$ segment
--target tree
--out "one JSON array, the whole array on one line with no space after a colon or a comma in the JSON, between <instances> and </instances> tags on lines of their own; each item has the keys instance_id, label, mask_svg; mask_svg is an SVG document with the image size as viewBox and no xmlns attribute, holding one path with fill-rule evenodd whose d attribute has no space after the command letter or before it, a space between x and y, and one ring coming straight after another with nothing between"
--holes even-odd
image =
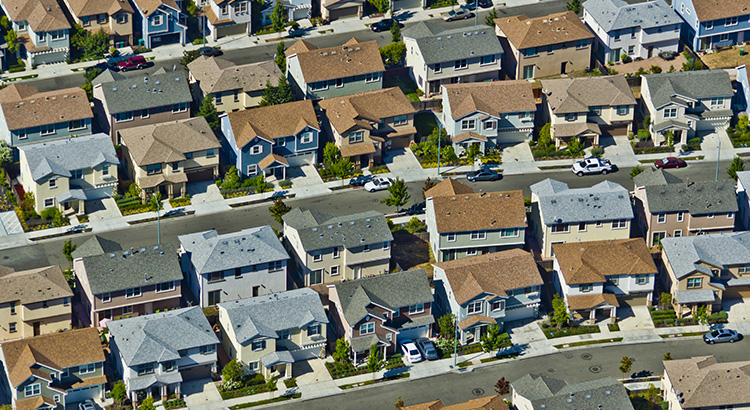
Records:
<instances>
[{"instance_id":1,"label":"tree","mask_svg":"<svg viewBox=\"0 0 750 410\"><path fill-rule=\"evenodd\" d=\"M196 17L197 6L193 0L188 0L186 6L186 13L192 17Z\"/></svg>"},{"instance_id":2,"label":"tree","mask_svg":"<svg viewBox=\"0 0 750 410\"><path fill-rule=\"evenodd\" d=\"M18 51L19 47L17 32L14 30L8 30L4 38L7 45L7 49L9 53L14 54Z\"/></svg>"},{"instance_id":3,"label":"tree","mask_svg":"<svg viewBox=\"0 0 750 410\"><path fill-rule=\"evenodd\" d=\"M270 17L272 24L272 28L274 32L279 32L283 31L287 21L288 16L284 8L284 4L280 1L277 1L272 12Z\"/></svg>"},{"instance_id":4,"label":"tree","mask_svg":"<svg viewBox=\"0 0 750 410\"><path fill-rule=\"evenodd\" d=\"M474 171L475 163L477 158L481 156L480 148L478 143L474 143L470 145L469 145L465 152L468 160L471 162L472 167L472 171Z\"/></svg>"},{"instance_id":5,"label":"tree","mask_svg":"<svg viewBox=\"0 0 750 410\"><path fill-rule=\"evenodd\" d=\"M663 361L668 361L673 360L673 359L670 352L666 352L663 357Z\"/></svg>"},{"instance_id":6,"label":"tree","mask_svg":"<svg viewBox=\"0 0 750 410\"><path fill-rule=\"evenodd\" d=\"M83 41L83 57L94 59L102 58L109 50L109 34L102 30L100 30L93 34L87 31Z\"/></svg>"},{"instance_id":7,"label":"tree","mask_svg":"<svg viewBox=\"0 0 750 410\"><path fill-rule=\"evenodd\" d=\"M400 41L401 42L393 42L386 45L380 48L380 52L383 63L387 66L391 67L401 65L405 59L406 51L405 43Z\"/></svg>"},{"instance_id":8,"label":"tree","mask_svg":"<svg viewBox=\"0 0 750 410\"><path fill-rule=\"evenodd\" d=\"M510 383L503 377L501 377L496 383L494 386L496 393L500 395L505 395L509 393L510 391Z\"/></svg>"},{"instance_id":9,"label":"tree","mask_svg":"<svg viewBox=\"0 0 750 410\"><path fill-rule=\"evenodd\" d=\"M405 405L404 401L403 401L401 396L398 396L397 400L395 404L395 408L399 410L403 408Z\"/></svg>"},{"instance_id":10,"label":"tree","mask_svg":"<svg viewBox=\"0 0 750 410\"><path fill-rule=\"evenodd\" d=\"M638 165L631 169L630 175L631 179L643 172L643 168L639 165Z\"/></svg>"},{"instance_id":11,"label":"tree","mask_svg":"<svg viewBox=\"0 0 750 410\"><path fill-rule=\"evenodd\" d=\"M442 161L450 163L456 162L458 158L452 145L443 145L440 151L442 159Z\"/></svg>"},{"instance_id":12,"label":"tree","mask_svg":"<svg viewBox=\"0 0 750 410\"><path fill-rule=\"evenodd\" d=\"M141 191L137 183L134 182L129 185L127 196L131 197L136 198L140 196Z\"/></svg>"},{"instance_id":13,"label":"tree","mask_svg":"<svg viewBox=\"0 0 750 410\"><path fill-rule=\"evenodd\" d=\"M276 197L273 202L274 202L272 206L268 208L270 212L276 221L283 226L283 221L282 217L293 209L284 203L281 197Z\"/></svg>"},{"instance_id":14,"label":"tree","mask_svg":"<svg viewBox=\"0 0 750 410\"><path fill-rule=\"evenodd\" d=\"M280 41L277 45L275 60L275 62L281 71L285 73L286 68L285 66L286 64L285 45L283 41Z\"/></svg>"},{"instance_id":15,"label":"tree","mask_svg":"<svg viewBox=\"0 0 750 410\"><path fill-rule=\"evenodd\" d=\"M662 292L660 296L660 301L661 305L665 308L671 306L672 296L671 294L666 292Z\"/></svg>"},{"instance_id":16,"label":"tree","mask_svg":"<svg viewBox=\"0 0 750 410\"><path fill-rule=\"evenodd\" d=\"M332 355L332 356L336 362L345 363L350 363L349 354L349 344L347 340L343 338L340 338L336 340L335 350Z\"/></svg>"},{"instance_id":17,"label":"tree","mask_svg":"<svg viewBox=\"0 0 750 410\"><path fill-rule=\"evenodd\" d=\"M148 203L149 207L152 212L158 212L158 211L163 209L161 192L156 191L152 194Z\"/></svg>"},{"instance_id":18,"label":"tree","mask_svg":"<svg viewBox=\"0 0 750 410\"><path fill-rule=\"evenodd\" d=\"M235 166L232 166L225 174L224 180L221 184L220 189L227 190L236 189L240 188L240 178L239 173Z\"/></svg>"},{"instance_id":19,"label":"tree","mask_svg":"<svg viewBox=\"0 0 750 410\"><path fill-rule=\"evenodd\" d=\"M494 20L498 18L497 10L494 7L493 9L489 11L488 15L485 18L485 24L491 27L492 27L496 26Z\"/></svg>"},{"instance_id":20,"label":"tree","mask_svg":"<svg viewBox=\"0 0 750 410\"><path fill-rule=\"evenodd\" d=\"M747 115L740 115L738 119L735 129L740 132L743 133L748 130L749 123L749 119Z\"/></svg>"},{"instance_id":21,"label":"tree","mask_svg":"<svg viewBox=\"0 0 750 410\"><path fill-rule=\"evenodd\" d=\"M390 29L390 31L392 35L392 43L396 43L401 41L401 35L400 24L398 21L394 20L393 19L393 23Z\"/></svg>"},{"instance_id":22,"label":"tree","mask_svg":"<svg viewBox=\"0 0 750 410\"><path fill-rule=\"evenodd\" d=\"M390 6L390 0L367 0L369 3L377 9L379 13L384 14L389 10Z\"/></svg>"},{"instance_id":23,"label":"tree","mask_svg":"<svg viewBox=\"0 0 750 410\"><path fill-rule=\"evenodd\" d=\"M154 402L154 398L152 397L148 397L142 401L140 407L139 405L139 410L155 410Z\"/></svg>"},{"instance_id":24,"label":"tree","mask_svg":"<svg viewBox=\"0 0 750 410\"><path fill-rule=\"evenodd\" d=\"M446 339L452 340L455 336L455 316L451 313L446 313L438 319L439 335Z\"/></svg>"},{"instance_id":25,"label":"tree","mask_svg":"<svg viewBox=\"0 0 750 410\"><path fill-rule=\"evenodd\" d=\"M578 138L575 138L568 142L567 147L568 152L573 155L579 155L582 151L583 149L582 144Z\"/></svg>"},{"instance_id":26,"label":"tree","mask_svg":"<svg viewBox=\"0 0 750 410\"><path fill-rule=\"evenodd\" d=\"M730 165L727 172L730 177L736 181L738 179L737 172L744 171L744 162L740 156L735 156Z\"/></svg>"},{"instance_id":27,"label":"tree","mask_svg":"<svg viewBox=\"0 0 750 410\"><path fill-rule=\"evenodd\" d=\"M553 312L552 313L551 320L556 325L558 329L561 328L567 324L570 317L567 307L566 307L564 299L561 298L559 294L555 294L552 301Z\"/></svg>"},{"instance_id":28,"label":"tree","mask_svg":"<svg viewBox=\"0 0 750 410\"><path fill-rule=\"evenodd\" d=\"M388 187L389 197L383 199L379 202L386 204L386 205L395 207L397 210L404 205L409 202L410 198L407 187L403 179L397 178L393 182L391 186Z\"/></svg>"},{"instance_id":29,"label":"tree","mask_svg":"<svg viewBox=\"0 0 750 410\"><path fill-rule=\"evenodd\" d=\"M383 359L382 361L380 350L376 344L370 346L369 353L367 359L366 366L369 371L375 373L383 367Z\"/></svg>"},{"instance_id":30,"label":"tree","mask_svg":"<svg viewBox=\"0 0 750 410\"><path fill-rule=\"evenodd\" d=\"M233 359L227 363L222 371L222 374L224 381L234 382L238 382L242 379L244 375L244 371L241 363L235 359Z\"/></svg>"},{"instance_id":31,"label":"tree","mask_svg":"<svg viewBox=\"0 0 750 410\"><path fill-rule=\"evenodd\" d=\"M545 148L551 145L552 141L551 136L551 123L547 123L539 130L538 144L540 147Z\"/></svg>"},{"instance_id":32,"label":"tree","mask_svg":"<svg viewBox=\"0 0 750 410\"><path fill-rule=\"evenodd\" d=\"M682 71L695 71L704 69L703 63L697 58L693 58L689 52L685 51L684 50L683 55L686 61L686 62L682 63Z\"/></svg>"},{"instance_id":33,"label":"tree","mask_svg":"<svg viewBox=\"0 0 750 410\"><path fill-rule=\"evenodd\" d=\"M183 51L183 57L180 58L180 63L185 71L189 71L188 67L189 63L190 63L195 60L200 56L200 51L197 49L193 50L187 51Z\"/></svg>"},{"instance_id":34,"label":"tree","mask_svg":"<svg viewBox=\"0 0 750 410\"><path fill-rule=\"evenodd\" d=\"M488 353L497 350L502 347L503 339L500 338L500 328L495 324L489 325L485 334L481 336L481 343L483 351Z\"/></svg>"},{"instance_id":35,"label":"tree","mask_svg":"<svg viewBox=\"0 0 750 410\"><path fill-rule=\"evenodd\" d=\"M644 396L649 402L653 403L657 403L662 401L660 397L661 392L659 388L656 388L654 384L653 383L649 383L647 390L644 392Z\"/></svg>"},{"instance_id":36,"label":"tree","mask_svg":"<svg viewBox=\"0 0 750 410\"><path fill-rule=\"evenodd\" d=\"M103 72L103 70L99 68L91 68L84 73L85 84L81 88L86 92L88 100L93 103L93 86L92 82L97 76Z\"/></svg>"},{"instance_id":37,"label":"tree","mask_svg":"<svg viewBox=\"0 0 750 410\"><path fill-rule=\"evenodd\" d=\"M699 306L693 314L694 319L702 326L706 325L708 322L708 317L706 304L701 306Z\"/></svg>"},{"instance_id":38,"label":"tree","mask_svg":"<svg viewBox=\"0 0 750 410\"><path fill-rule=\"evenodd\" d=\"M424 201L426 199L425 195L427 191L428 191L436 185L438 185L429 177L428 177L424 184L423 188L422 189L422 197Z\"/></svg>"},{"instance_id":39,"label":"tree","mask_svg":"<svg viewBox=\"0 0 750 410\"><path fill-rule=\"evenodd\" d=\"M424 230L425 226L423 222L419 220L419 218L415 216L409 220L405 226L408 232L412 234L414 234Z\"/></svg>"},{"instance_id":40,"label":"tree","mask_svg":"<svg viewBox=\"0 0 750 410\"><path fill-rule=\"evenodd\" d=\"M281 104L289 102L293 100L292 90L285 76L281 76L278 80L277 85L273 86L270 81L267 81L266 87L263 92L262 98L259 104L261 106L267 106Z\"/></svg>"},{"instance_id":41,"label":"tree","mask_svg":"<svg viewBox=\"0 0 750 410\"><path fill-rule=\"evenodd\" d=\"M327 142L325 146L323 155L324 159L324 163L328 166L330 166L338 160L341 156L339 148L335 144L334 142Z\"/></svg>"},{"instance_id":42,"label":"tree","mask_svg":"<svg viewBox=\"0 0 750 410\"><path fill-rule=\"evenodd\" d=\"M88 33L81 25L77 24L73 24L70 36L70 45L72 49L79 53L83 50L86 37Z\"/></svg>"},{"instance_id":43,"label":"tree","mask_svg":"<svg viewBox=\"0 0 750 410\"><path fill-rule=\"evenodd\" d=\"M72 244L72 240L66 240L64 243L62 251L66 258L69 262L72 262L73 258L72 257L72 253L76 250L77 246L78 245Z\"/></svg>"},{"instance_id":44,"label":"tree","mask_svg":"<svg viewBox=\"0 0 750 410\"><path fill-rule=\"evenodd\" d=\"M0 17L0 27L2 27L6 31L10 29L10 24L9 20L7 16L3 15L4 16Z\"/></svg>"},{"instance_id":45,"label":"tree","mask_svg":"<svg viewBox=\"0 0 750 410\"><path fill-rule=\"evenodd\" d=\"M127 397L127 393L125 385L123 381L119 380L120 381L116 382L110 392L110 397L112 397L116 402L120 403L124 401Z\"/></svg>"},{"instance_id":46,"label":"tree","mask_svg":"<svg viewBox=\"0 0 750 410\"><path fill-rule=\"evenodd\" d=\"M572 0L566 4L566 9L575 13L578 14L581 12L582 5L580 0Z\"/></svg>"},{"instance_id":47,"label":"tree","mask_svg":"<svg viewBox=\"0 0 750 410\"><path fill-rule=\"evenodd\" d=\"M9 165L13 162L13 150L8 143L4 141L0 141L0 167L5 167Z\"/></svg>"},{"instance_id":48,"label":"tree","mask_svg":"<svg viewBox=\"0 0 750 410\"><path fill-rule=\"evenodd\" d=\"M218 113L214 104L214 99L211 93L207 93L203 98L198 112L195 116L201 116L205 118L208 124L213 131L217 131L219 128L219 117Z\"/></svg>"},{"instance_id":49,"label":"tree","mask_svg":"<svg viewBox=\"0 0 750 410\"><path fill-rule=\"evenodd\" d=\"M621 360L620 364L619 369L626 377L630 372L632 368L633 361L630 357L626 356L624 356Z\"/></svg>"}]
</instances>

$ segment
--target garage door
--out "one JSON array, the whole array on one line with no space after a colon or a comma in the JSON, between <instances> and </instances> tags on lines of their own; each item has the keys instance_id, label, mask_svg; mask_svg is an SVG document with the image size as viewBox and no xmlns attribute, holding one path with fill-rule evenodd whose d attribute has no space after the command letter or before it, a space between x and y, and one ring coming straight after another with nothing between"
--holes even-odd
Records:
<instances>
[{"instance_id":1,"label":"garage door","mask_svg":"<svg viewBox=\"0 0 750 410\"><path fill-rule=\"evenodd\" d=\"M397 342L399 343L403 340L408 339L415 340L419 338L425 337L429 337L429 331L430 325L423 325L421 326L404 329L400 332L397 338Z\"/></svg>"},{"instance_id":2,"label":"garage door","mask_svg":"<svg viewBox=\"0 0 750 410\"><path fill-rule=\"evenodd\" d=\"M315 163L315 151L308 152L285 157L290 167L294 167L311 164Z\"/></svg>"},{"instance_id":3,"label":"garage door","mask_svg":"<svg viewBox=\"0 0 750 410\"><path fill-rule=\"evenodd\" d=\"M211 365L205 365L203 366L198 366L180 371L182 377L184 382L190 381L208 378L212 377L211 376Z\"/></svg>"},{"instance_id":4,"label":"garage door","mask_svg":"<svg viewBox=\"0 0 750 410\"><path fill-rule=\"evenodd\" d=\"M312 359L320 357L322 347L320 346L306 349L302 349L291 352L291 354L295 361L299 361Z\"/></svg>"},{"instance_id":5,"label":"garage door","mask_svg":"<svg viewBox=\"0 0 750 410\"><path fill-rule=\"evenodd\" d=\"M723 295L723 299L731 299L750 298L750 286L737 286L729 288L725 291Z\"/></svg>"},{"instance_id":6,"label":"garage door","mask_svg":"<svg viewBox=\"0 0 750 410\"><path fill-rule=\"evenodd\" d=\"M410 144L413 139L413 134L409 134L411 135L397 136L399 137L389 138L391 142L391 149L406 148L408 148Z\"/></svg>"},{"instance_id":7,"label":"garage door","mask_svg":"<svg viewBox=\"0 0 750 410\"><path fill-rule=\"evenodd\" d=\"M210 180L214 179L214 172L213 168L208 168L194 171L186 171L188 182L194 182Z\"/></svg>"},{"instance_id":8,"label":"garage door","mask_svg":"<svg viewBox=\"0 0 750 410\"><path fill-rule=\"evenodd\" d=\"M621 306L646 306L648 303L649 294L632 294L627 296L618 296L617 299Z\"/></svg>"},{"instance_id":9,"label":"garage door","mask_svg":"<svg viewBox=\"0 0 750 410\"><path fill-rule=\"evenodd\" d=\"M232 25L224 26L216 28L217 36L218 38L231 35L246 34L247 32L247 24L234 24Z\"/></svg>"},{"instance_id":10,"label":"garage door","mask_svg":"<svg viewBox=\"0 0 750 410\"><path fill-rule=\"evenodd\" d=\"M93 386L87 386L82 388L69 391L65 399L67 405L70 406L70 404L79 402L83 401L87 399L93 399L100 396L101 392L101 385L95 385Z\"/></svg>"},{"instance_id":11,"label":"garage door","mask_svg":"<svg viewBox=\"0 0 750 410\"><path fill-rule=\"evenodd\" d=\"M600 127L603 136L624 136L628 134L628 125L621 125L619 126L602 126Z\"/></svg>"},{"instance_id":12,"label":"garage door","mask_svg":"<svg viewBox=\"0 0 750 410\"><path fill-rule=\"evenodd\" d=\"M331 10L330 9L329 18L332 21L340 18L353 17L358 16L358 12L359 6L352 6L339 9Z\"/></svg>"},{"instance_id":13,"label":"garage door","mask_svg":"<svg viewBox=\"0 0 750 410\"><path fill-rule=\"evenodd\" d=\"M530 133L528 132L512 131L514 132L500 132L498 136L497 143L498 145L515 144L528 141L530 138Z\"/></svg>"},{"instance_id":14,"label":"garage door","mask_svg":"<svg viewBox=\"0 0 750 410\"><path fill-rule=\"evenodd\" d=\"M506 315L504 321L508 322L511 321L533 318L535 314L535 307L522 307L520 308L510 309L506 309Z\"/></svg>"}]
</instances>

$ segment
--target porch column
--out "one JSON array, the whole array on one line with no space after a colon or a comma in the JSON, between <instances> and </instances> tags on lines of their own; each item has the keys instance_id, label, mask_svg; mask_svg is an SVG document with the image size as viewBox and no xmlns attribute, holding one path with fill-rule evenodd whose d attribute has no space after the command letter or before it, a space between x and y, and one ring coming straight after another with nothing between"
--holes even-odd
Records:
<instances>
[{"instance_id":1,"label":"porch column","mask_svg":"<svg viewBox=\"0 0 750 410\"><path fill-rule=\"evenodd\" d=\"M616 307L612 307L610 311L610 319L613 324L616 320L616 312L617 308Z\"/></svg>"},{"instance_id":2,"label":"porch column","mask_svg":"<svg viewBox=\"0 0 750 410\"><path fill-rule=\"evenodd\" d=\"M286 365L285 374L285 378L288 379L293 377L292 368L293 370L293 364L291 363L287 363Z\"/></svg>"},{"instance_id":3,"label":"porch column","mask_svg":"<svg viewBox=\"0 0 750 410\"><path fill-rule=\"evenodd\" d=\"M589 317L589 321L591 324L595 323L596 309L596 308L592 309L591 309Z\"/></svg>"},{"instance_id":4,"label":"porch column","mask_svg":"<svg viewBox=\"0 0 750 410\"><path fill-rule=\"evenodd\" d=\"M176 386L175 390L175 394L177 398L181 398L181 383L177 383Z\"/></svg>"},{"instance_id":5,"label":"porch column","mask_svg":"<svg viewBox=\"0 0 750 410\"><path fill-rule=\"evenodd\" d=\"M161 400L163 401L167 399L168 397L168 386L166 385L162 385L160 391L161 389Z\"/></svg>"},{"instance_id":6,"label":"porch column","mask_svg":"<svg viewBox=\"0 0 750 410\"><path fill-rule=\"evenodd\" d=\"M131 398L131 402L134 404L137 403L137 395L135 391L131 391L130 394Z\"/></svg>"},{"instance_id":7,"label":"porch column","mask_svg":"<svg viewBox=\"0 0 750 410\"><path fill-rule=\"evenodd\" d=\"M387 346L384 345L383 348L383 350L382 357L384 361L387 357Z\"/></svg>"},{"instance_id":8,"label":"porch column","mask_svg":"<svg viewBox=\"0 0 750 410\"><path fill-rule=\"evenodd\" d=\"M356 367L357 359L357 353L355 350L353 353L353 362Z\"/></svg>"}]
</instances>

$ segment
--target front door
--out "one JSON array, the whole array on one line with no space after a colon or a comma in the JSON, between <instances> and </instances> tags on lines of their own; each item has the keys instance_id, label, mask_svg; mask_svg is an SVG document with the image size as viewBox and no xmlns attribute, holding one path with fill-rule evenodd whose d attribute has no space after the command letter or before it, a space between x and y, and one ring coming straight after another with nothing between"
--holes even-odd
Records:
<instances>
[{"instance_id":1,"label":"front door","mask_svg":"<svg viewBox=\"0 0 750 410\"><path fill-rule=\"evenodd\" d=\"M37 322L33 322L33 336L35 337L40 335L40 327L41 323L38 321Z\"/></svg>"},{"instance_id":2,"label":"front door","mask_svg":"<svg viewBox=\"0 0 750 410\"><path fill-rule=\"evenodd\" d=\"M651 58L653 55L653 48L654 48L653 46L649 46L648 51L648 58Z\"/></svg>"},{"instance_id":3,"label":"front door","mask_svg":"<svg viewBox=\"0 0 750 410\"><path fill-rule=\"evenodd\" d=\"M562 62L561 65L561 69L560 73L562 74L566 74L567 62Z\"/></svg>"}]
</instances>

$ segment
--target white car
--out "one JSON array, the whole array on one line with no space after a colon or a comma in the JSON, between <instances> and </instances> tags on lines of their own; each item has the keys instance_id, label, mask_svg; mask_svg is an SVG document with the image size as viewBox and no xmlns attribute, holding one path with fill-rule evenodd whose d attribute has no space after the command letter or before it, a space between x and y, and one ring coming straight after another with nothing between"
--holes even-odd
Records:
<instances>
[{"instance_id":1,"label":"white car","mask_svg":"<svg viewBox=\"0 0 750 410\"><path fill-rule=\"evenodd\" d=\"M409 363L413 363L422 362L423 358L416 345L413 341L409 339L404 339L401 344L401 349L404 356L408 361Z\"/></svg>"},{"instance_id":2,"label":"white car","mask_svg":"<svg viewBox=\"0 0 750 410\"><path fill-rule=\"evenodd\" d=\"M79 410L95 410L96 408L94 403L93 400L89 399L79 403Z\"/></svg>"},{"instance_id":3,"label":"white car","mask_svg":"<svg viewBox=\"0 0 750 410\"><path fill-rule=\"evenodd\" d=\"M392 179L385 177L380 177L366 183L364 187L368 192L374 192L388 189L393 183Z\"/></svg>"},{"instance_id":4,"label":"white car","mask_svg":"<svg viewBox=\"0 0 750 410\"><path fill-rule=\"evenodd\" d=\"M585 175L601 173L603 175L613 171L614 167L609 160L593 157L586 158L577 162L572 166L571 171L575 174L580 177Z\"/></svg>"}]
</instances>

